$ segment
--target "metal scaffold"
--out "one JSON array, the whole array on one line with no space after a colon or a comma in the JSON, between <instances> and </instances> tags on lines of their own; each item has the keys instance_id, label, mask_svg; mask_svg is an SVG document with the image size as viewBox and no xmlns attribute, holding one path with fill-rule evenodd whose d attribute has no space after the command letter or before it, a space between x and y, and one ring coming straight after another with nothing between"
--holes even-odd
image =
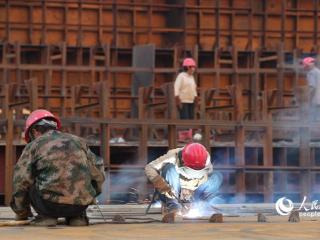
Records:
<instances>
[{"instance_id":1,"label":"metal scaffold","mask_svg":"<svg viewBox=\"0 0 320 240\"><path fill-rule=\"evenodd\" d=\"M164 1L85 1L19 1L12 1L0 1L0 127L0 194L7 205L10 200L13 168L25 144L23 140L24 120L33 109L45 108L62 118L63 130L84 137L92 149L104 158L107 176L105 202L125 197L131 187L136 188L141 202L152 193L152 187L143 176L144 165L172 148L186 144L177 140L180 132L189 129L201 133L202 143L206 146L215 162L215 168L223 173L224 181L221 194L230 202L272 202L280 196L286 195L298 200L305 196L320 196L320 144L319 119L310 119L309 95L300 61L304 56L313 56L319 60L319 37L320 1L285 0L279 1L252 0L238 1ZM173 90L173 82L184 57L194 57L198 65L196 73L199 100L194 120L179 120ZM131 179L126 185L116 180L123 175Z\"/></svg>"}]
</instances>

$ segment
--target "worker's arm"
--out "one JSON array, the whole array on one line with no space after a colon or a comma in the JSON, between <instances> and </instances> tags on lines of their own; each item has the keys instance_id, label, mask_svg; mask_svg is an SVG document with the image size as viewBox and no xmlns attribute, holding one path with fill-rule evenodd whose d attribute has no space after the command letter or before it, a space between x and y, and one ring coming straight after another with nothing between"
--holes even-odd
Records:
<instances>
[{"instance_id":1,"label":"worker's arm","mask_svg":"<svg viewBox=\"0 0 320 240\"><path fill-rule=\"evenodd\" d=\"M160 172L164 165L168 164L169 163L176 164L177 158L177 153L182 149L174 149L169 151L165 154L160 157L149 163L145 166L145 173L147 177L150 181L152 181L158 176L160 176Z\"/></svg>"},{"instance_id":2,"label":"worker's arm","mask_svg":"<svg viewBox=\"0 0 320 240\"><path fill-rule=\"evenodd\" d=\"M183 78L182 80L182 76L183 75L179 74L176 79L174 85L174 89L175 103L178 108L181 108L181 103L180 94Z\"/></svg>"},{"instance_id":3,"label":"worker's arm","mask_svg":"<svg viewBox=\"0 0 320 240\"><path fill-rule=\"evenodd\" d=\"M317 76L318 78L317 74L318 76L317 72L310 70L312 71L308 72L307 77L307 81L309 86L315 88L317 84Z\"/></svg>"},{"instance_id":4,"label":"worker's arm","mask_svg":"<svg viewBox=\"0 0 320 240\"><path fill-rule=\"evenodd\" d=\"M193 94L196 99L198 95L197 91L197 87L196 82L193 76L194 87L193 90ZM198 101L197 99L196 101Z\"/></svg>"},{"instance_id":5,"label":"worker's arm","mask_svg":"<svg viewBox=\"0 0 320 240\"><path fill-rule=\"evenodd\" d=\"M96 195L99 195L102 191L102 185L105 179L105 175L104 168L103 159L100 157L96 155L87 147L87 158L89 162L89 165L91 177L91 183L94 188L96 191Z\"/></svg>"},{"instance_id":6,"label":"worker's arm","mask_svg":"<svg viewBox=\"0 0 320 240\"><path fill-rule=\"evenodd\" d=\"M307 81L310 89L310 93L309 91L311 101L313 101L314 96L319 85L320 77L320 72L314 69L310 71L309 71L307 75Z\"/></svg>"},{"instance_id":7,"label":"worker's arm","mask_svg":"<svg viewBox=\"0 0 320 240\"><path fill-rule=\"evenodd\" d=\"M22 154L14 168L13 181L13 192L12 199L10 205L12 209L17 215L17 219L24 219L31 215L29 195L29 188L34 184L34 179L32 173L32 157L31 146L32 145L28 144L23 151Z\"/></svg>"},{"instance_id":8,"label":"worker's arm","mask_svg":"<svg viewBox=\"0 0 320 240\"><path fill-rule=\"evenodd\" d=\"M176 164L177 158L177 153L181 150L179 149L173 149L175 150L171 150L166 154L160 157L146 165L145 169L145 173L148 178L153 184L156 189L160 192L164 194L166 193L169 194L168 198L172 194L172 190L168 183L164 180L160 174L161 170L163 166L169 163Z\"/></svg>"},{"instance_id":9,"label":"worker's arm","mask_svg":"<svg viewBox=\"0 0 320 240\"><path fill-rule=\"evenodd\" d=\"M181 89L183 80L183 77L181 73L176 77L176 79L174 83L174 93L175 97L178 97L180 94Z\"/></svg>"}]
</instances>

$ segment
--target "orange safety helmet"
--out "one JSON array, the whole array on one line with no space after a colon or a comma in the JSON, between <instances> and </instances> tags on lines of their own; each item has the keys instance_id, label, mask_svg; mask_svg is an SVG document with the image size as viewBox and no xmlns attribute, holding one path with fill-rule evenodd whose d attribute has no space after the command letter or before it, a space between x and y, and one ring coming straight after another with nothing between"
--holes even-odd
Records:
<instances>
[{"instance_id":1,"label":"orange safety helmet","mask_svg":"<svg viewBox=\"0 0 320 240\"><path fill-rule=\"evenodd\" d=\"M56 122L57 124L57 129L59 130L61 127L61 121L50 112L46 110L42 109L38 109L38 110L33 111L28 117L26 121L24 135L24 137L28 144L30 142L29 131L32 126L33 125L43 119L50 119Z\"/></svg>"},{"instance_id":2,"label":"orange safety helmet","mask_svg":"<svg viewBox=\"0 0 320 240\"><path fill-rule=\"evenodd\" d=\"M315 63L315 59L311 57L307 57L303 59L302 63L304 68L310 67L311 65Z\"/></svg>"},{"instance_id":3,"label":"orange safety helmet","mask_svg":"<svg viewBox=\"0 0 320 240\"><path fill-rule=\"evenodd\" d=\"M182 151L182 159L184 166L191 168L195 170L200 170L204 168L205 167L208 156L208 153L206 149L202 144L198 143L190 143L185 146Z\"/></svg>"},{"instance_id":4,"label":"orange safety helmet","mask_svg":"<svg viewBox=\"0 0 320 240\"><path fill-rule=\"evenodd\" d=\"M193 58L185 58L183 61L183 67L196 67L196 63Z\"/></svg>"}]
</instances>

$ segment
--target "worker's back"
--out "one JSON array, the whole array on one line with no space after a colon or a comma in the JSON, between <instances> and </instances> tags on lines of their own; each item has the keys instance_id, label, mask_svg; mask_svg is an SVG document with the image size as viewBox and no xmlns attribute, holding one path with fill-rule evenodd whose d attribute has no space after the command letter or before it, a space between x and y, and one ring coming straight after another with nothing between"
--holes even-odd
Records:
<instances>
[{"instance_id":1,"label":"worker's back","mask_svg":"<svg viewBox=\"0 0 320 240\"><path fill-rule=\"evenodd\" d=\"M29 151L31 155L32 167L32 174L35 180L35 186L44 199L58 203L84 205L90 204L96 195L96 191L91 183L91 174L90 170L96 161L100 161L88 148L83 139L76 136L58 131L51 130L42 135L29 144Z\"/></svg>"}]
</instances>

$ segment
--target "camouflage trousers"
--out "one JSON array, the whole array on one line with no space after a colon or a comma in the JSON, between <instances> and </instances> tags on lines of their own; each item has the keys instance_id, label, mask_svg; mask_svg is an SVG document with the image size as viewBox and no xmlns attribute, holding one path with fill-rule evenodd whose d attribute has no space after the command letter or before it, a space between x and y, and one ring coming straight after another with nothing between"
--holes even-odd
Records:
<instances>
[{"instance_id":1,"label":"camouflage trousers","mask_svg":"<svg viewBox=\"0 0 320 240\"><path fill-rule=\"evenodd\" d=\"M31 205L38 214L42 216L58 218L61 217L70 217L85 216L85 211L88 206L76 205L64 204L56 203L43 199L42 198L39 193L36 189L35 187L31 187L29 194L30 200Z\"/></svg>"}]
</instances>

